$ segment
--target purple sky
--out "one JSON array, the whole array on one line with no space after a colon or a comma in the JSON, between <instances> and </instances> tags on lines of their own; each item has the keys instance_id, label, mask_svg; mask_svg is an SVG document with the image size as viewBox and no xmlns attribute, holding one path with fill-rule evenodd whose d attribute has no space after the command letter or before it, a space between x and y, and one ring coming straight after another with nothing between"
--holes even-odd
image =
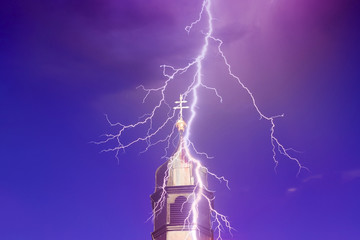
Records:
<instances>
[{"instance_id":1,"label":"purple sky","mask_svg":"<svg viewBox=\"0 0 360 240\"><path fill-rule=\"evenodd\" d=\"M150 239L152 223L146 221L151 212L149 195L154 191L154 172L162 162L163 146L157 146L145 154L138 155L145 145L137 145L120 155L119 164L112 153L99 153L103 147L88 143L93 140L99 140L101 134L116 130L109 127L104 117L104 112L114 121L130 123L146 112L156 97L141 105L143 93L135 87L141 84L150 87L159 86L164 79L159 66L164 63L182 67L198 54L201 41L198 26L189 36L183 28L197 16L201 1L189 0L99 0L79 1L57 0L47 1L36 0L32 1L5 1L0 9L0 111L1 146L0 151L0 240L75 240ZM360 106L359 95L360 59L359 2L350 0L214 0L215 36L224 39L224 50L234 71L253 92L262 111L268 115L285 113L285 117L277 121L277 136L286 146L295 148L303 153L294 153L312 173L303 172L296 178L297 165L281 157L277 175L273 169L268 122L259 119L247 95L226 73L213 47L206 63L204 76L211 85L217 87L225 100L221 105L211 93L201 90L198 114L193 126L192 138L198 149L207 152L216 158L202 161L212 171L230 179L230 191L215 181L210 182L216 196L215 207L230 218L236 231L223 239L250 240L276 239L309 240L354 240L360 237L360 160L358 152L360 148ZM175 87L170 100L179 97Z\"/></svg>"}]
</instances>

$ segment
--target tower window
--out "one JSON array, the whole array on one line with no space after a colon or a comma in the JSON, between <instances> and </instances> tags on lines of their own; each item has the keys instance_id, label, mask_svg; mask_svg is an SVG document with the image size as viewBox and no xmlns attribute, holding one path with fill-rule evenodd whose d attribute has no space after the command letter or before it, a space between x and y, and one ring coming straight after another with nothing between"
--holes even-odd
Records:
<instances>
[{"instance_id":1,"label":"tower window","mask_svg":"<svg viewBox=\"0 0 360 240\"><path fill-rule=\"evenodd\" d=\"M170 204L170 224L177 225L183 225L185 220L190 212L191 206L190 202L186 202L187 198L183 196L180 196L176 198L174 203ZM190 221L192 220L190 219L189 219Z\"/></svg>"}]
</instances>

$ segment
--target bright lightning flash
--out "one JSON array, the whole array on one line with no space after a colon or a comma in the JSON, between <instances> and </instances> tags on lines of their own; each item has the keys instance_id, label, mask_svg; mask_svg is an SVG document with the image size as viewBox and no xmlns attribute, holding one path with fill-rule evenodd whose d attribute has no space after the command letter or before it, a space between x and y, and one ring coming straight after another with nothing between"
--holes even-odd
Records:
<instances>
[{"instance_id":1,"label":"bright lightning flash","mask_svg":"<svg viewBox=\"0 0 360 240\"><path fill-rule=\"evenodd\" d=\"M196 56L195 60L182 67L175 67L168 65L162 65L163 73L166 79L161 87L157 88L146 88L142 85L138 87L142 89L146 92L143 102L153 93L158 93L162 96L157 104L153 107L152 111L146 114L137 122L127 125L120 123L112 123L106 115L106 118L110 125L119 127L121 129L115 134L105 134L105 140L94 143L98 144L103 144L112 141L117 141L116 147L103 150L103 152L115 151L117 160L119 151L124 150L137 143L144 142L147 144L144 152L154 145L161 143L166 143L164 158L169 159L167 170L164 178L161 197L155 204L154 211L152 217L155 217L164 207L166 195L165 187L173 164L172 158L168 158L168 150L170 146L171 139L176 135L175 126L172 127L172 131L159 140L152 142L153 138L161 133L170 124L174 122L175 118L179 117L177 124L179 131L184 131L184 135L180 137L180 148L174 155L185 153L194 169L196 178L194 191L188 197L187 202L191 203L190 211L184 223L184 228L191 229L189 239L197 240L199 235L198 220L199 212L198 208L199 202L203 199L208 202L212 219L213 228L217 235L217 240L221 240L223 230L227 228L231 232L232 228L226 216L216 211L211 204L212 200L203 192L208 190L201 177L201 170L221 181L225 181L227 186L228 182L224 177L220 177L210 172L204 167L200 161L192 157L189 148L197 155L203 155L207 158L209 158L206 153L198 152L190 140L192 124L196 116L196 108L199 96L198 93L199 88L204 88L213 92L222 102L222 98L219 94L216 88L207 86L203 78L203 61L206 57L211 43L215 44L216 48L228 70L228 74L246 91L253 105L262 120L263 118L270 123L270 140L272 148L272 157L275 164L274 169L278 167L277 153L282 155L298 164L298 175L302 169L308 169L301 165L299 160L290 154L291 149L285 148L275 135L275 119L285 115L266 116L262 113L256 102L254 95L234 73L222 49L223 44L222 40L213 36L213 18L211 10L211 0L203 0L201 9L199 13L198 18L185 28L189 35L194 26L206 18L207 29L203 36L203 43L199 55ZM181 94L180 103L179 107L172 109L165 99L170 82L177 80L178 75L183 74L190 69L195 69L192 82L187 86L187 90ZM120 139L128 130L136 128L142 126L148 126L145 136L136 138L124 144ZM187 125L186 130L179 128L179 124L186 124L182 119L183 102L192 93L192 102L190 108L191 113ZM163 106L168 108L169 112L165 120L157 127L153 128L153 119ZM177 109L181 109L179 115L175 114Z\"/></svg>"}]
</instances>

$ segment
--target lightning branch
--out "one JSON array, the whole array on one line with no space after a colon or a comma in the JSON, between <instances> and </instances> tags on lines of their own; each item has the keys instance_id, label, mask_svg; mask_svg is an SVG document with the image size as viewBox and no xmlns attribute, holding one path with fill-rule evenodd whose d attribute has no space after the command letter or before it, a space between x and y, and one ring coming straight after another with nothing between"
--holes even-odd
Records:
<instances>
[{"instance_id":1,"label":"lightning branch","mask_svg":"<svg viewBox=\"0 0 360 240\"><path fill-rule=\"evenodd\" d=\"M215 45L217 50L223 61L228 73L248 95L252 105L260 117L269 123L269 127L270 133L269 138L272 150L272 156L275 172L279 163L278 159L278 155L282 155L295 163L298 167L297 175L304 169L309 170L302 165L298 159L291 155L291 149L284 146L279 140L275 133L276 125L275 120L285 115L280 115L268 116L263 113L258 105L254 96L248 87L233 73L232 68L222 49L223 41L219 38L213 37L213 23L214 19L211 10L211 0L203 0L198 16L195 20L185 27L185 31L190 34L194 26L203 21L206 22L207 30L203 34L203 43L199 50L198 55L190 62L183 66L177 67L169 65L161 65L162 73L165 78L163 85L157 88L148 88L142 85L138 87L145 92L143 103L153 94L160 94L160 99L149 112L143 115L140 120L131 124L124 124L119 122L113 123L106 115L106 118L110 126L119 128L118 132L105 134L105 139L94 143L99 144L104 144L112 142L116 143L115 147L102 150L102 152L115 152L115 155L119 162L119 153L136 144L143 142L146 144L143 152L156 145L161 143L165 143L165 151L163 156L168 162L163 183L161 196L155 204L152 217L157 216L162 210L165 204L166 192L166 185L170 175L170 170L174 164L173 159L180 154L184 154L194 169L196 178L194 190L188 197L186 202L191 204L190 210L184 222L184 228L191 229L189 239L197 240L199 235L198 221L199 213L199 202L204 200L208 203L212 220L213 228L217 236L216 240L221 240L223 231L227 229L231 232L232 228L230 223L226 216L220 213L213 208L211 203L213 199L209 198L204 192L209 190L205 185L201 177L201 172L205 172L209 175L221 181L225 182L228 188L228 181L223 177L210 172L200 161L192 156L191 152L199 156L210 158L206 153L197 151L191 140L191 131L194 120L197 116L196 107L199 99L198 90L202 88L212 91L221 103L223 100L217 89L206 84L206 79L203 78L203 61L206 57L211 43ZM190 70L194 71L192 78L185 91L181 93L179 101L174 102L178 105L173 108L166 100L168 92L169 84L175 81L180 81L178 76ZM122 136L132 129L140 128L145 125L147 129L142 136L135 137L131 140L127 142L122 141ZM163 108L168 109L168 113L162 122L154 128L153 120ZM171 141L179 137L180 145L178 151L170 158L168 152L171 146ZM190 113L189 119L185 122L183 118L183 109L189 109ZM190 96L192 100L190 106L184 106ZM164 136L157 140L153 140L159 136ZM172 125L170 132L167 128Z\"/></svg>"}]
</instances>

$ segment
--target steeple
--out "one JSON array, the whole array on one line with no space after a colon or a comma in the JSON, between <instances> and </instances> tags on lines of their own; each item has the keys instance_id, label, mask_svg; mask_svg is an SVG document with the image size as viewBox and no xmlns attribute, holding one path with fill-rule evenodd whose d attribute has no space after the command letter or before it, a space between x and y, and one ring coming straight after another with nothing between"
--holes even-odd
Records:
<instances>
[{"instance_id":1,"label":"steeple","mask_svg":"<svg viewBox=\"0 0 360 240\"><path fill-rule=\"evenodd\" d=\"M188 150L183 134L186 127L186 123L183 119L183 109L190 108L187 106L183 106L183 103L187 103L187 101L183 100L183 96L181 94L179 100L174 102L178 104L174 109L179 109L179 117L177 121L175 126L177 127L179 134L179 142L178 147L176 151L172 156L169 163L170 169L168 181L167 185L169 186L194 185L193 168L192 164L189 160L191 156Z\"/></svg>"},{"instance_id":2,"label":"steeple","mask_svg":"<svg viewBox=\"0 0 360 240\"><path fill-rule=\"evenodd\" d=\"M156 170L155 185L155 192L151 195L152 205L154 213L154 231L152 234L152 240L195 240L190 233L194 230L191 223L185 225L185 220L189 215L193 199L189 197L197 190L196 186L197 182L193 164L194 159L191 155L188 148L188 142L184 137L186 123L183 118L183 110L190 107L182 105L188 101L183 100L183 96L181 94L179 101L175 101L178 105L173 108L179 110L179 117L176 124L179 134L179 143L177 148L173 155L163 164ZM198 240L213 240L213 233L210 224L210 211L208 203L202 201L199 205L199 210L198 223L196 227L199 231ZM207 172L203 169L199 174L205 186L207 186ZM204 189L202 194L206 194L211 200L214 194ZM157 204L162 200L164 204Z\"/></svg>"}]
</instances>

